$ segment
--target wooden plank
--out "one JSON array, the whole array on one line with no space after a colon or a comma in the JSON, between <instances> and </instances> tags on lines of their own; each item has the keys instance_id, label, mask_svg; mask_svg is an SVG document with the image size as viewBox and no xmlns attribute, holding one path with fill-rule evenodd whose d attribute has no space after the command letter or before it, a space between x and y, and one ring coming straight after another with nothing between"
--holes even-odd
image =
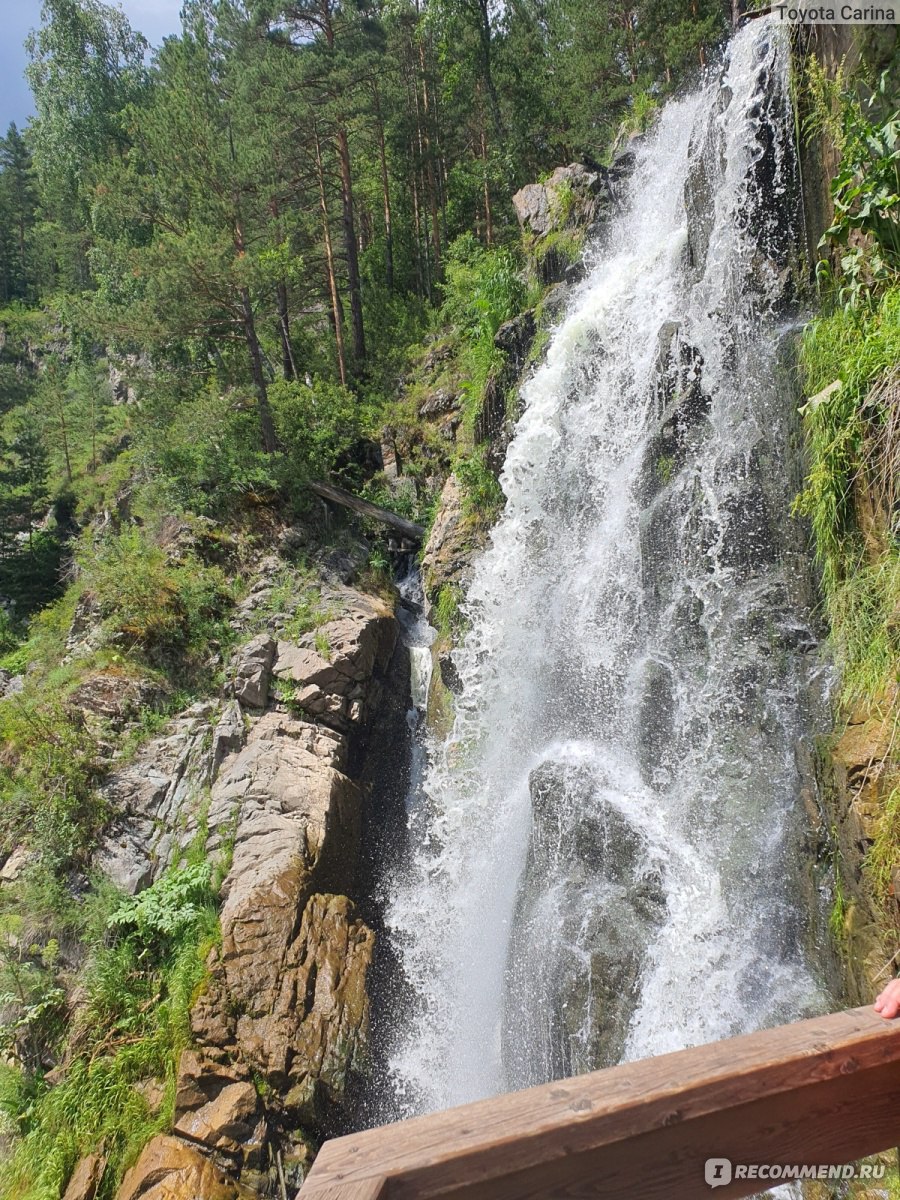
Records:
<instances>
[{"instance_id":1,"label":"wooden plank","mask_svg":"<svg viewBox=\"0 0 900 1200\"><path fill-rule=\"evenodd\" d=\"M337 1182L330 1185L324 1185L315 1189L316 1200L384 1200L387 1194L387 1181L383 1179L371 1179L352 1182ZM306 1192L302 1190L304 1197Z\"/></svg>"},{"instance_id":2,"label":"wooden plank","mask_svg":"<svg viewBox=\"0 0 900 1200\"><path fill-rule=\"evenodd\" d=\"M369 517L393 529L405 538L417 544L424 540L425 528L390 511L358 497L336 485L315 481L308 485L314 493L326 499L351 509L361 515Z\"/></svg>"},{"instance_id":3,"label":"wooden plank","mask_svg":"<svg viewBox=\"0 0 900 1200\"><path fill-rule=\"evenodd\" d=\"M626 1065L326 1142L300 1195L301 1200L324 1200L328 1189L368 1181L388 1181L384 1195L394 1200L539 1200L598 1197L608 1200L717 1196L722 1200L765 1190L757 1180L737 1180L713 1191L703 1179L706 1158L721 1157L748 1164L841 1164L900 1143L900 1027L860 1008Z\"/></svg>"}]
</instances>

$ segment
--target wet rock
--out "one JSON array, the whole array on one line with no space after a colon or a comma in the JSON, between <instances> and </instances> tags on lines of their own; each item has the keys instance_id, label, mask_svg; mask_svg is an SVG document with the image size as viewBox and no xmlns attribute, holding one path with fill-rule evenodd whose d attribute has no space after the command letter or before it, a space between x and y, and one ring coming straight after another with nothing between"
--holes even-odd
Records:
<instances>
[{"instance_id":1,"label":"wet rock","mask_svg":"<svg viewBox=\"0 0 900 1200\"><path fill-rule=\"evenodd\" d=\"M117 1200L256 1200L258 1194L232 1180L197 1149L169 1135L161 1135L152 1139L144 1149L134 1167L127 1172L117 1195Z\"/></svg>"},{"instance_id":2,"label":"wet rock","mask_svg":"<svg viewBox=\"0 0 900 1200\"><path fill-rule=\"evenodd\" d=\"M645 836L613 801L614 784L595 764L545 762L530 777L533 818L532 841L516 907L507 973L507 1006L503 1035L505 1066L515 1088L615 1063L621 1058L648 946L662 921L665 907L657 868L649 857Z\"/></svg>"},{"instance_id":3,"label":"wet rock","mask_svg":"<svg viewBox=\"0 0 900 1200\"><path fill-rule=\"evenodd\" d=\"M723 128L719 117L730 101L728 89L722 88L719 94L717 104L703 125L692 132L688 152L688 168L684 186L684 201L687 220L687 250L689 266L695 279L702 278L705 270L711 236L715 220L714 194L726 165Z\"/></svg>"},{"instance_id":4,"label":"wet rock","mask_svg":"<svg viewBox=\"0 0 900 1200\"><path fill-rule=\"evenodd\" d=\"M640 494L646 504L667 487L684 465L691 451L697 447L708 430L704 420L709 411L711 401L703 386L703 360L698 350L683 339L677 322L665 322L660 330L653 380L655 410L657 414L654 432L648 440L639 484Z\"/></svg>"},{"instance_id":5,"label":"wet rock","mask_svg":"<svg viewBox=\"0 0 900 1200\"><path fill-rule=\"evenodd\" d=\"M106 1166L106 1158L99 1154L91 1154L81 1159L75 1168L71 1176L62 1200L95 1200Z\"/></svg>"},{"instance_id":6,"label":"wet rock","mask_svg":"<svg viewBox=\"0 0 900 1200\"><path fill-rule=\"evenodd\" d=\"M237 651L234 662L232 690L237 700L247 707L264 708L267 702L272 668L276 651L276 640L268 634L264 633L253 638Z\"/></svg>"},{"instance_id":7,"label":"wet rock","mask_svg":"<svg viewBox=\"0 0 900 1200\"><path fill-rule=\"evenodd\" d=\"M648 786L664 785L668 780L668 772L675 743L674 726L675 701L673 676L670 667L664 663L651 659L643 665L641 683L641 697L639 711L638 745L641 774Z\"/></svg>"},{"instance_id":8,"label":"wet rock","mask_svg":"<svg viewBox=\"0 0 900 1200\"><path fill-rule=\"evenodd\" d=\"M520 371L525 362L536 333L536 324L533 310L528 310L501 325L494 336L494 345L506 354L508 363L516 372Z\"/></svg>"},{"instance_id":9,"label":"wet rock","mask_svg":"<svg viewBox=\"0 0 900 1200\"><path fill-rule=\"evenodd\" d=\"M462 489L456 475L450 475L444 485L435 519L422 556L422 569L426 595L432 599L441 587L448 585L461 586L468 581L474 556L480 547L480 541L465 520Z\"/></svg>"}]
</instances>

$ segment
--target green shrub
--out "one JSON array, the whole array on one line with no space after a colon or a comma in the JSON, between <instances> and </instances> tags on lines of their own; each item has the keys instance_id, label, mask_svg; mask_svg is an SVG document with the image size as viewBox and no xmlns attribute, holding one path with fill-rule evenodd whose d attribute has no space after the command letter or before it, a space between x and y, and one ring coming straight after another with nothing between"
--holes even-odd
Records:
<instances>
[{"instance_id":1,"label":"green shrub","mask_svg":"<svg viewBox=\"0 0 900 1200\"><path fill-rule=\"evenodd\" d=\"M98 1195L99 1200L111 1200L123 1173L153 1134L170 1127L174 1112L175 1077L180 1053L190 1042L190 1010L206 975L205 962L219 932L210 865L191 852L186 865L175 865L139 897L122 900L107 887L82 922L93 948L81 977L86 999L71 1028L70 1043L77 1051L58 1082L49 1087L38 1072L0 1065L0 1110L14 1135L11 1154L0 1168L0 1196L5 1200L38 1200L60 1196L79 1157L102 1147L108 1161ZM152 1078L163 1085L163 1101L155 1112L135 1085ZM47 988L48 1002L54 997L53 984Z\"/></svg>"},{"instance_id":2,"label":"green shrub","mask_svg":"<svg viewBox=\"0 0 900 1200\"><path fill-rule=\"evenodd\" d=\"M442 318L456 326L471 341L492 340L500 325L515 316L525 307L528 293L520 265L512 252L505 248L485 249L471 232L457 238L450 246L447 253Z\"/></svg>"},{"instance_id":3,"label":"green shrub","mask_svg":"<svg viewBox=\"0 0 900 1200\"><path fill-rule=\"evenodd\" d=\"M91 733L57 700L19 696L0 702L0 747L3 764L0 768L0 843L8 851L21 841L32 844L49 863L62 864L86 854L107 816L105 804L94 788L100 773L97 744Z\"/></svg>"},{"instance_id":4,"label":"green shrub","mask_svg":"<svg viewBox=\"0 0 900 1200\"><path fill-rule=\"evenodd\" d=\"M171 869L155 884L133 897L127 899L111 914L108 924L111 930L136 938L143 950L169 940L177 940L188 929L196 925L211 906L211 866L205 861Z\"/></svg>"},{"instance_id":5,"label":"green shrub","mask_svg":"<svg viewBox=\"0 0 900 1200\"><path fill-rule=\"evenodd\" d=\"M842 152L841 164L831 184L834 218L831 226L822 237L820 247L835 245L840 251L840 279L838 293L841 304L854 307L871 302L873 289L887 284L900 269L900 109L884 113L885 105L894 98L888 91L888 77L885 73L878 89L863 103L854 91L844 91L840 98L842 126L839 142ZM823 262L820 266L820 276L828 277L831 269Z\"/></svg>"},{"instance_id":6,"label":"green shrub","mask_svg":"<svg viewBox=\"0 0 900 1200\"><path fill-rule=\"evenodd\" d=\"M368 429L369 410L344 387L316 378L311 385L297 382L277 381L271 385L269 392L279 440L284 449L284 458L277 468L283 477L286 491L290 493L307 480L340 473L353 465L353 451Z\"/></svg>"},{"instance_id":7,"label":"green shrub","mask_svg":"<svg viewBox=\"0 0 900 1200\"><path fill-rule=\"evenodd\" d=\"M173 563L163 549L151 541L142 529L133 526L82 546L77 556L82 588L97 601L109 633L148 650L169 650L204 641L211 625L231 602L224 575L220 568L204 566L194 555L188 555Z\"/></svg>"}]
</instances>

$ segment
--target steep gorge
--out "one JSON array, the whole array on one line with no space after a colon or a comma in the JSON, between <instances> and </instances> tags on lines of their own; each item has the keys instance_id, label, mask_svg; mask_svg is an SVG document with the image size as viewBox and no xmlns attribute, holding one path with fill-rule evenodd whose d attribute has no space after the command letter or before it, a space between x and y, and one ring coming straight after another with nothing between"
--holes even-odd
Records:
<instances>
[{"instance_id":1,"label":"steep gorge","mask_svg":"<svg viewBox=\"0 0 900 1200\"><path fill-rule=\"evenodd\" d=\"M815 585L805 529L789 515L803 473L790 355L800 310L802 217L789 94L787 38L773 20L752 21L731 43L723 78L668 107L643 145L621 203L588 253L588 271L552 336L546 361L524 385L524 407L500 478L508 501L486 551L475 561L463 611L471 626L450 661L459 681L454 729L433 751L431 768L410 810L411 864L387 883L387 926L415 1000L394 1014L389 1056L394 1093L382 1107L382 1117L439 1108L502 1090L789 1019L829 1003L820 903L808 864L816 857L813 739L828 727L827 667L818 653Z\"/></svg>"}]
</instances>

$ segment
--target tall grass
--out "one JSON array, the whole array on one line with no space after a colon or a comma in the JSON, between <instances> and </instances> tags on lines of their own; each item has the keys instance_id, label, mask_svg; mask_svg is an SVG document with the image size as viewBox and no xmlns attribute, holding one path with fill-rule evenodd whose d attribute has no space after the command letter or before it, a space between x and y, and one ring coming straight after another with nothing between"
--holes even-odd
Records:
<instances>
[{"instance_id":1,"label":"tall grass","mask_svg":"<svg viewBox=\"0 0 900 1200\"><path fill-rule=\"evenodd\" d=\"M210 866L200 858L199 838L186 863L169 869L158 882L137 897L123 900L107 889L105 920L93 913L94 943L81 977L84 1000L71 1019L60 1080L51 1086L39 1071L29 1072L10 1066L0 1066L0 1112L13 1136L12 1154L0 1168L1 1200L58 1200L79 1158L101 1148L108 1161L97 1200L111 1200L124 1172L153 1133L169 1128L173 1119L176 1072L180 1053L190 1042L190 1010L206 975L205 961L219 934L215 889ZM152 1105L140 1085L151 1081L162 1097Z\"/></svg>"},{"instance_id":2,"label":"tall grass","mask_svg":"<svg viewBox=\"0 0 900 1200\"><path fill-rule=\"evenodd\" d=\"M896 674L900 649L897 624L900 613L900 559L894 526L894 482L900 462L900 440L897 436L897 409L900 402L896 365L900 359L900 288L892 287L872 307L839 309L809 324L800 350L806 394L812 397L803 410L809 455L807 483L796 504L812 523L817 557L821 567L826 609L836 655L842 673L844 702L875 697ZM868 529L862 508L867 505L873 511Z\"/></svg>"}]
</instances>

